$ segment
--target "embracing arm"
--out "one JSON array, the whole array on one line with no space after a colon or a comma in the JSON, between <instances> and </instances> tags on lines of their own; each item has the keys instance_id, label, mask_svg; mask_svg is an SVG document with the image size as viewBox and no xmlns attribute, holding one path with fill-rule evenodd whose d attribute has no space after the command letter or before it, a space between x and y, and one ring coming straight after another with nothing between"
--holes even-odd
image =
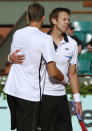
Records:
<instances>
[{"instance_id":1,"label":"embracing arm","mask_svg":"<svg viewBox=\"0 0 92 131\"><path fill-rule=\"evenodd\" d=\"M50 62L47 64L47 68L48 74L56 79L61 83L61 82L65 85L67 85L68 81L67 77L63 75L63 73L56 67L56 63L54 62Z\"/></svg>"},{"instance_id":2,"label":"embracing arm","mask_svg":"<svg viewBox=\"0 0 92 131\"><path fill-rule=\"evenodd\" d=\"M58 80L63 81L64 79L64 77L62 73L57 69L56 64L55 62L49 62L47 65L48 74Z\"/></svg>"},{"instance_id":3,"label":"embracing arm","mask_svg":"<svg viewBox=\"0 0 92 131\"><path fill-rule=\"evenodd\" d=\"M15 50L13 53L8 55L8 61L12 63L20 64L23 63L25 57L24 54L20 55L16 54L21 51L19 50Z\"/></svg>"}]
</instances>

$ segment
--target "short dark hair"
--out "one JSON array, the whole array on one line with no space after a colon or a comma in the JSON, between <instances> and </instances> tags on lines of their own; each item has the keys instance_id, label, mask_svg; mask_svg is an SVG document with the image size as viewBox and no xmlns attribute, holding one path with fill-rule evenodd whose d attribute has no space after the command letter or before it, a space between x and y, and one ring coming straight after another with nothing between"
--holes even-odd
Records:
<instances>
[{"instance_id":1,"label":"short dark hair","mask_svg":"<svg viewBox=\"0 0 92 131\"><path fill-rule=\"evenodd\" d=\"M56 18L54 19L58 20L59 13L64 11L65 12L70 15L71 15L71 11L67 8L63 8L59 7L61 8L56 8L53 10L52 11L49 16L49 20L51 24L51 26L53 26L52 19L52 18Z\"/></svg>"},{"instance_id":2,"label":"short dark hair","mask_svg":"<svg viewBox=\"0 0 92 131\"><path fill-rule=\"evenodd\" d=\"M44 15L44 8L41 4L37 3L32 3L34 4L29 5L28 10L28 15L29 21L35 21L39 22Z\"/></svg>"}]
</instances>

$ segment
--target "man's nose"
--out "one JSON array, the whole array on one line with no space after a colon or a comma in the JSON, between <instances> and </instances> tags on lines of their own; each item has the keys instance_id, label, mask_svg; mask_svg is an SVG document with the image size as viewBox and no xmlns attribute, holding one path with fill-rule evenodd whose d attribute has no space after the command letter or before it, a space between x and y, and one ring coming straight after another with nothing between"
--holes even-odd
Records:
<instances>
[{"instance_id":1,"label":"man's nose","mask_svg":"<svg viewBox=\"0 0 92 131\"><path fill-rule=\"evenodd\" d=\"M66 22L69 26L69 20L68 20Z\"/></svg>"}]
</instances>

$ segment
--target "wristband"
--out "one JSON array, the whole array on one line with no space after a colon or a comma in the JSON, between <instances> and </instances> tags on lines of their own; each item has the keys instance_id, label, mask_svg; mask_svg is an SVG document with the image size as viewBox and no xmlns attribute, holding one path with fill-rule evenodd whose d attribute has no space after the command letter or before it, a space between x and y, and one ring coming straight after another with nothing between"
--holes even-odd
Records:
<instances>
[{"instance_id":1,"label":"wristband","mask_svg":"<svg viewBox=\"0 0 92 131\"><path fill-rule=\"evenodd\" d=\"M75 93L74 95L73 93L73 98L75 102L81 102L80 94L79 93Z\"/></svg>"}]
</instances>

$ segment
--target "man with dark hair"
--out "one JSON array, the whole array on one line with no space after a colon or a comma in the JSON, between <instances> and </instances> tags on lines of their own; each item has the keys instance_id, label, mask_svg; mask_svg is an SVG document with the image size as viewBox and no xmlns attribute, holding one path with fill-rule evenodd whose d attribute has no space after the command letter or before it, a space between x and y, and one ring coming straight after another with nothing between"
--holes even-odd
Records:
<instances>
[{"instance_id":1,"label":"man with dark hair","mask_svg":"<svg viewBox=\"0 0 92 131\"><path fill-rule=\"evenodd\" d=\"M7 95L7 99L11 114L11 129L14 130L15 128L19 131L35 131L37 130L38 118L39 110L40 96L39 77L39 71L41 59L41 55L44 58L47 64L47 68L49 75L60 81L65 81L64 75L56 68L56 65L54 61L54 56L55 52L51 36L48 35L44 33L39 30L44 20L44 10L43 6L37 3L34 3L29 6L28 10L28 14L29 26L26 27L22 29L17 30L14 34L12 43L11 48L11 52L10 54L18 52L21 54L25 54L25 59L24 59L24 55L22 55L23 63L19 64L12 64L8 77L4 90L4 91ZM10 58L12 58L12 55L10 55Z\"/></svg>"},{"instance_id":2,"label":"man with dark hair","mask_svg":"<svg viewBox=\"0 0 92 131\"><path fill-rule=\"evenodd\" d=\"M44 9L44 7L40 5L41 6L37 6L37 4L33 4L35 5L33 6L30 5L28 8L28 15L29 21L35 21L39 22L44 15L45 14Z\"/></svg>"},{"instance_id":3,"label":"man with dark hair","mask_svg":"<svg viewBox=\"0 0 92 131\"><path fill-rule=\"evenodd\" d=\"M65 8L55 8L51 13L49 16L49 20L52 27L55 25L53 24L52 20L54 17L57 21L58 19L58 17L59 13L63 11L70 15L71 13L71 11L69 9Z\"/></svg>"},{"instance_id":4,"label":"man with dark hair","mask_svg":"<svg viewBox=\"0 0 92 131\"><path fill-rule=\"evenodd\" d=\"M56 62L56 66L64 73L62 74L66 75L68 79L68 75L69 77L69 79L73 93L74 100L76 103L76 111L80 113L80 115L82 115L81 100L80 101L79 86L78 77L77 75L76 68L78 52L77 45L76 41L74 40L70 37L66 35L66 33L69 23L70 10L65 8L57 8L53 10L50 15L50 22L52 26L52 30L51 30L47 33L52 36L53 40L53 43L56 50L55 60ZM40 126L42 130L40 131L72 131L72 127L70 114L67 97L66 94L66 86L61 82L59 82L52 78L46 71L45 82L43 92L41 105L40 110Z\"/></svg>"}]
</instances>

